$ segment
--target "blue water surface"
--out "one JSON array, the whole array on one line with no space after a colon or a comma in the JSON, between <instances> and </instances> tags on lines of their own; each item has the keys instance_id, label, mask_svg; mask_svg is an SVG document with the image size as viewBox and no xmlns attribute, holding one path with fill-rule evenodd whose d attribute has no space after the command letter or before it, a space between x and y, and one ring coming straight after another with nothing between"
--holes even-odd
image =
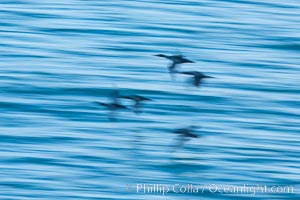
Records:
<instances>
[{"instance_id":1,"label":"blue water surface","mask_svg":"<svg viewBox=\"0 0 300 200\"><path fill-rule=\"evenodd\" d=\"M79 200L86 199L279 199L300 199L300 72L300 2L296 0L140 0L1 0L0 5L0 147L0 199L6 200L61 199ZM138 94L154 100L143 105L143 113L137 115L129 110L120 111L113 122L108 119L106 110L94 103L98 101L108 102L111 91L116 88L124 95ZM182 53L195 62L181 66L181 70L197 70L216 78L205 81L200 89L187 84L188 76L177 75L175 80L171 80L166 68L168 60L153 56L158 53L171 54ZM196 133L203 136L186 142L181 148L174 150L173 144L176 139L173 129L190 126L198 125ZM268 191L246 192L223 191L225 186L267 186ZM200 188L198 192L184 191L178 192L180 187L187 188L189 183ZM169 191L164 194L159 190L151 190L154 186L158 188L169 187ZM130 105L131 101L123 100L124 105ZM268 189L274 186L278 189L272 192Z\"/></svg>"}]
</instances>

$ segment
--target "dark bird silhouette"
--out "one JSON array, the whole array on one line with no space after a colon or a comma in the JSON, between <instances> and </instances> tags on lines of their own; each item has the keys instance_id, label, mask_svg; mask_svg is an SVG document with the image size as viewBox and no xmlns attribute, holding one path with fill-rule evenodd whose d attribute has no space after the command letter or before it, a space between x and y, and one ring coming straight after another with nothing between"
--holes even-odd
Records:
<instances>
[{"instance_id":1,"label":"dark bird silhouette","mask_svg":"<svg viewBox=\"0 0 300 200\"><path fill-rule=\"evenodd\" d=\"M123 109L127 108L126 106L116 103L109 103L97 102L98 104L107 108L111 111L115 111L119 109Z\"/></svg>"},{"instance_id":2,"label":"dark bird silhouette","mask_svg":"<svg viewBox=\"0 0 300 200\"><path fill-rule=\"evenodd\" d=\"M96 102L97 104L107 108L109 111L109 117L110 121L114 120L114 118L116 111L123 109L127 109L127 107L119 103L120 93L118 89L114 89L110 95L111 103Z\"/></svg>"},{"instance_id":3,"label":"dark bird silhouette","mask_svg":"<svg viewBox=\"0 0 300 200\"><path fill-rule=\"evenodd\" d=\"M186 56L180 55L170 55L170 56L162 54L156 54L158 55L154 55L158 57L163 57L172 61L171 65L169 66L168 67L169 72L172 73L176 72L177 71L176 69L179 64L188 63L194 63L194 62L186 58L184 57Z\"/></svg>"},{"instance_id":4,"label":"dark bird silhouette","mask_svg":"<svg viewBox=\"0 0 300 200\"><path fill-rule=\"evenodd\" d=\"M183 146L184 143L188 141L192 138L199 138L200 136L196 134L193 133L193 129L197 128L194 126L192 126L190 127L177 129L172 132L176 134L179 136L177 145L174 146L179 147Z\"/></svg>"},{"instance_id":5,"label":"dark bird silhouette","mask_svg":"<svg viewBox=\"0 0 300 200\"><path fill-rule=\"evenodd\" d=\"M98 104L105 107L110 111L109 113L109 117L110 121L113 121L114 119L115 113L117 110L126 109L127 109L127 107L118 103L112 102L114 103L107 103L99 102L95 102Z\"/></svg>"},{"instance_id":6,"label":"dark bird silhouette","mask_svg":"<svg viewBox=\"0 0 300 200\"><path fill-rule=\"evenodd\" d=\"M193 85L197 87L198 87L202 84L202 80L205 78L213 78L215 77L208 76L203 74L203 73L196 71L188 71L184 72L177 72L179 73L187 75L192 75L193 77Z\"/></svg>"},{"instance_id":7,"label":"dark bird silhouette","mask_svg":"<svg viewBox=\"0 0 300 200\"><path fill-rule=\"evenodd\" d=\"M136 95L129 95L127 96L119 96L122 98L129 99L134 101L133 110L137 115L140 111L141 103L145 101L153 101L150 99L142 96Z\"/></svg>"}]
</instances>

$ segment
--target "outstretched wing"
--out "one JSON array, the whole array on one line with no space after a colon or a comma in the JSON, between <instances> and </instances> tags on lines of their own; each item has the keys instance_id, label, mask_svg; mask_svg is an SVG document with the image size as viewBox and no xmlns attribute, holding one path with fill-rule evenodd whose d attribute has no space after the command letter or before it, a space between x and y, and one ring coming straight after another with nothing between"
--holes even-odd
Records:
<instances>
[{"instance_id":1,"label":"outstretched wing","mask_svg":"<svg viewBox=\"0 0 300 200\"><path fill-rule=\"evenodd\" d=\"M140 112L140 108L141 104L140 101L135 101L133 108L133 112L134 110L135 114L139 114Z\"/></svg>"},{"instance_id":2,"label":"outstretched wing","mask_svg":"<svg viewBox=\"0 0 300 200\"><path fill-rule=\"evenodd\" d=\"M176 68L178 64L174 61L173 61L169 67L168 65L168 69L170 73L175 73L176 72Z\"/></svg>"},{"instance_id":3,"label":"outstretched wing","mask_svg":"<svg viewBox=\"0 0 300 200\"><path fill-rule=\"evenodd\" d=\"M109 105L105 103L99 102L94 102L97 103L97 104L105 107L109 107Z\"/></svg>"},{"instance_id":4,"label":"outstretched wing","mask_svg":"<svg viewBox=\"0 0 300 200\"><path fill-rule=\"evenodd\" d=\"M184 72L180 72L178 73L189 75L195 75L195 72L193 71L182 71Z\"/></svg>"},{"instance_id":5,"label":"outstretched wing","mask_svg":"<svg viewBox=\"0 0 300 200\"><path fill-rule=\"evenodd\" d=\"M174 145L175 148L181 148L186 142L190 140L190 139L183 135L179 135L176 139L176 141Z\"/></svg>"}]
</instances>

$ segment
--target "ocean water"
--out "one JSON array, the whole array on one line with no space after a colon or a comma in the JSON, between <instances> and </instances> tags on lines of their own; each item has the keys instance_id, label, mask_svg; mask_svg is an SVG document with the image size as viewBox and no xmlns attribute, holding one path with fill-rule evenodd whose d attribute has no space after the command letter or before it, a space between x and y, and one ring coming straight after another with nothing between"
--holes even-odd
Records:
<instances>
[{"instance_id":1,"label":"ocean water","mask_svg":"<svg viewBox=\"0 0 300 200\"><path fill-rule=\"evenodd\" d=\"M0 5L0 93L0 200L43 199L199 199L300 199L300 77L300 2L296 0L202 0L113 0L45 0L41 1L25 0L1 0ZM107 111L94 102L109 102L111 92L116 88L124 95L141 95L154 100L143 105L143 112L137 115L129 110L118 112L115 121L109 121ZM171 80L167 70L168 60L153 56L158 53L171 54L181 53L196 63L182 64L181 71L197 70L216 78L207 80L199 89L190 85L188 76L177 75L175 80ZM172 130L193 125L199 126L195 133L202 136L186 142L181 148L174 149L176 137ZM133 103L124 99L123 104L128 106ZM238 191L231 190L235 186L245 189Z\"/></svg>"}]
</instances>

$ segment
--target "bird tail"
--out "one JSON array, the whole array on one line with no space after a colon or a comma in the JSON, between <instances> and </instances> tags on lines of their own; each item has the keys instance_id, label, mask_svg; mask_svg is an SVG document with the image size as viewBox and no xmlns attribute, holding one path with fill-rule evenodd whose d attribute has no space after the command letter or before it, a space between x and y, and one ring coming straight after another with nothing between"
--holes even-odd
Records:
<instances>
[{"instance_id":1,"label":"bird tail","mask_svg":"<svg viewBox=\"0 0 300 200\"><path fill-rule=\"evenodd\" d=\"M194 63L196 62L186 59L186 63Z\"/></svg>"}]
</instances>

